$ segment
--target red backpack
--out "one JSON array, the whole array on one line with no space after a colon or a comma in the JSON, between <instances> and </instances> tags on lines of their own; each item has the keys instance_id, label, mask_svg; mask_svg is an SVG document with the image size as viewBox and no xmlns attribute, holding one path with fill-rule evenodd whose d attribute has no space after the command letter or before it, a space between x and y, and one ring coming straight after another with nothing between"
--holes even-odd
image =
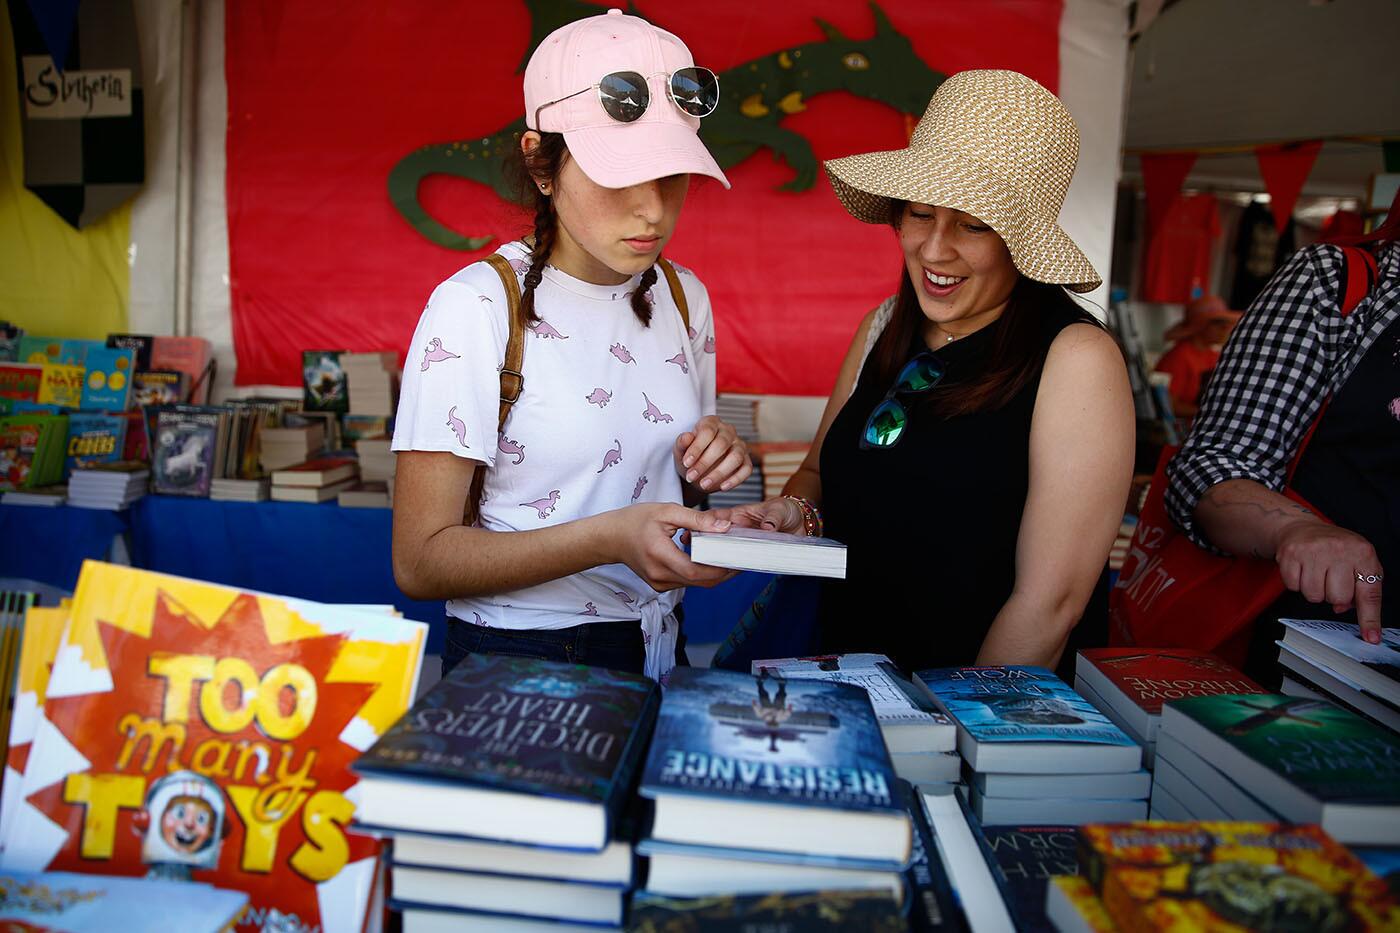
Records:
<instances>
[{"instance_id":1,"label":"red backpack","mask_svg":"<svg viewBox=\"0 0 1400 933\"><path fill-rule=\"evenodd\" d=\"M1244 659L1250 636L1250 623L1283 594L1284 587L1276 562L1254 558L1220 556L1196 545L1172 523L1165 506L1166 465L1179 448L1167 447L1160 457L1120 575L1110 594L1110 640L1112 644L1160 647L1184 647L1215 652L1237 663ZM1348 315L1365 297L1377 275L1374 255L1354 246L1343 246L1346 272L1341 314ZM1327 407L1325 402L1292 459L1283 495L1307 505L1291 488L1292 475Z\"/></svg>"}]
</instances>

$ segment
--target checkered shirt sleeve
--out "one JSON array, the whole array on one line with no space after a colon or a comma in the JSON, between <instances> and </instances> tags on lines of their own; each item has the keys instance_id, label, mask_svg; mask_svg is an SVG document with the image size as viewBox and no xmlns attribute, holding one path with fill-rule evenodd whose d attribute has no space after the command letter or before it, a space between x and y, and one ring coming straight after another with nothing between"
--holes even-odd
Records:
<instances>
[{"instance_id":1,"label":"checkered shirt sleeve","mask_svg":"<svg viewBox=\"0 0 1400 933\"><path fill-rule=\"evenodd\" d=\"M1167 467L1166 509L1174 522L1197 544L1215 550L1195 525L1192 514L1202 495L1213 485L1236 478L1251 479L1276 492L1282 489L1295 451L1326 400L1346 382L1370 344L1400 312L1391 287L1377 287L1348 317L1339 313L1344 271L1343 254L1338 247L1317 245L1298 251L1274 276L1243 317L1221 355L1189 437ZM1395 281L1400 263L1400 247L1389 247L1380 258L1380 282Z\"/></svg>"}]
</instances>

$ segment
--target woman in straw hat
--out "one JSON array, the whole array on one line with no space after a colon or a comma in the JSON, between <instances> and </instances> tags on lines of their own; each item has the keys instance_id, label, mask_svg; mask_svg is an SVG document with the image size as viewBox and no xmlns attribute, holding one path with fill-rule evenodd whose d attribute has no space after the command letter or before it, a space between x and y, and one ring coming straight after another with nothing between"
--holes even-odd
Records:
<instances>
[{"instance_id":1,"label":"woman in straw hat","mask_svg":"<svg viewBox=\"0 0 1400 933\"><path fill-rule=\"evenodd\" d=\"M808 458L778 499L733 511L735 523L832 537L849 545L847 579L824 582L819 617L822 652L874 651L887 654L906 670L942 665L989 664L1056 665L1096 590L1106 600L1105 563L1122 515L1132 472L1134 413L1125 365L1113 337L1065 293L1092 291L1101 279L1056 221L1078 154L1078 128L1060 101L1035 81L1011 71L970 71L951 77L938 89L905 150L867 153L825 163L837 195L856 220L893 226L905 261L897 293L865 318L854 337Z\"/></svg>"},{"instance_id":2,"label":"woman in straw hat","mask_svg":"<svg viewBox=\"0 0 1400 933\"><path fill-rule=\"evenodd\" d=\"M698 136L699 121L717 107L719 88L715 73L696 66L681 39L638 18L614 10L565 25L540 42L523 76L527 128L516 155L525 204L534 210L533 235L457 272L434 290L412 341L392 447L398 454L392 558L398 585L414 599L445 599L448 618L444 673L470 653L524 655L664 675L674 663L680 629L672 612L685 585L714 585L730 574L693 563L672 539L678 529L724 530L728 523L680 504L743 481L752 467L734 428L716 418L713 320L706 291L694 274L659 258L676 226L692 172L729 184ZM476 522L464 522L464 507L477 513Z\"/></svg>"}]
</instances>

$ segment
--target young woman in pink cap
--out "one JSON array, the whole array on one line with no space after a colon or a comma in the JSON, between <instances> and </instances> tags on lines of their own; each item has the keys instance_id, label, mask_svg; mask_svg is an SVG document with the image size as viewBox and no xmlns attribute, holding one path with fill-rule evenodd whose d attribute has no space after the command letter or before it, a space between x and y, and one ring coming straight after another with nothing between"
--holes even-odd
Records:
<instances>
[{"instance_id":1,"label":"young woman in pink cap","mask_svg":"<svg viewBox=\"0 0 1400 933\"><path fill-rule=\"evenodd\" d=\"M729 573L693 564L673 539L680 529L723 530L728 523L681 505L742 482L751 468L746 446L715 414L714 328L707 292L695 275L676 265L659 279L660 253L674 231L693 173L728 182L697 136L699 121L718 104L718 82L713 72L696 66L682 41L640 19L613 11L566 25L545 38L528 62L524 83L527 128L518 155L526 204L534 208L534 234L497 250L514 273L514 286L486 261L468 265L435 289L421 318L408 357L392 447L398 453L393 552L396 581L414 599L446 598L448 626L443 673L471 652L523 655L640 671L659 678L674 664L680 628L673 614L684 586L720 583ZM510 383L511 291L518 294L521 382ZM520 390L498 433L501 396Z\"/></svg>"}]
</instances>

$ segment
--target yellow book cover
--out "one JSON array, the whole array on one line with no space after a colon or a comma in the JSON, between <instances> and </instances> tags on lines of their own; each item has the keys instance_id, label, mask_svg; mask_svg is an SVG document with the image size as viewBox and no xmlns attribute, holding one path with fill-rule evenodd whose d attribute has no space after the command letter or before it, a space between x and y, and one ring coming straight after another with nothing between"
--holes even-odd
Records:
<instances>
[{"instance_id":1,"label":"yellow book cover","mask_svg":"<svg viewBox=\"0 0 1400 933\"><path fill-rule=\"evenodd\" d=\"M44 364L37 402L47 404L51 404L78 409L80 405L86 371L84 366L49 363Z\"/></svg>"},{"instance_id":2,"label":"yellow book cover","mask_svg":"<svg viewBox=\"0 0 1400 933\"><path fill-rule=\"evenodd\" d=\"M28 755L24 797L10 826L0 866L10 870L75 871L201 882L247 892L251 901L233 929L248 933L266 928L361 933L383 850L380 841L348 831L354 812L352 762L406 711L415 693L428 628L419 622L90 561L84 564L47 687L44 721Z\"/></svg>"},{"instance_id":3,"label":"yellow book cover","mask_svg":"<svg viewBox=\"0 0 1400 933\"><path fill-rule=\"evenodd\" d=\"M1400 906L1384 882L1318 826L1236 822L1142 822L1119 824L1092 824L1080 827L1081 869L1120 930L1225 933L1259 930L1293 930L1314 933L1352 933L1400 930Z\"/></svg>"},{"instance_id":4,"label":"yellow book cover","mask_svg":"<svg viewBox=\"0 0 1400 933\"><path fill-rule=\"evenodd\" d=\"M1072 931L1079 933L1114 933L1118 929L1088 882L1079 875L1067 876L1053 876L1048 879L1046 910L1047 916L1061 933Z\"/></svg>"},{"instance_id":5,"label":"yellow book cover","mask_svg":"<svg viewBox=\"0 0 1400 933\"><path fill-rule=\"evenodd\" d=\"M30 607L26 613L21 641L14 699L9 727L2 796L0 796L0 848L9 837L8 826L25 795L23 791L27 760L35 734L43 717L45 696L51 668L68 615L70 602L66 600L60 607Z\"/></svg>"}]
</instances>

